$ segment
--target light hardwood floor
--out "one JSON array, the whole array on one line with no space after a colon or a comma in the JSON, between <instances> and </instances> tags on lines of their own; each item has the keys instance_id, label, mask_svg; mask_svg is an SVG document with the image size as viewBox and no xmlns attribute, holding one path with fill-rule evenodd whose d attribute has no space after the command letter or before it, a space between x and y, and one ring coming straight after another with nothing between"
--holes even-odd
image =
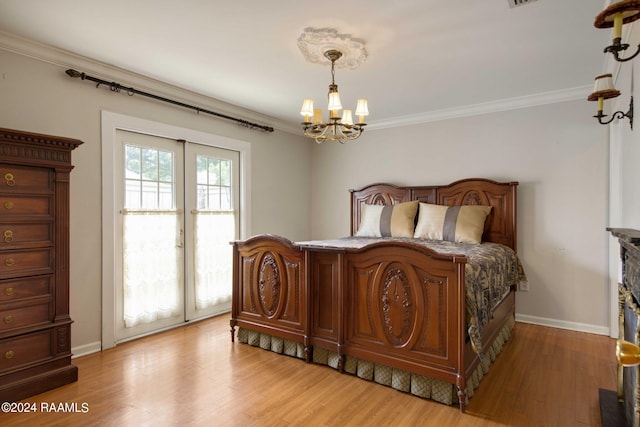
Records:
<instances>
[{"instance_id":1,"label":"light hardwood floor","mask_svg":"<svg viewBox=\"0 0 640 427\"><path fill-rule=\"evenodd\" d=\"M601 425L598 398L598 388L615 389L615 341L607 337L518 323L510 339L473 396L465 414L459 413L458 409L422 399L321 366L242 344L230 342L228 314L120 345L104 352L74 359L79 369L79 382L23 400L37 408L37 413L0 414L0 425L7 426L103 426L288 426L341 426L346 425L379 426L597 426ZM77 405L78 413L43 413L42 403Z\"/></svg>"}]
</instances>

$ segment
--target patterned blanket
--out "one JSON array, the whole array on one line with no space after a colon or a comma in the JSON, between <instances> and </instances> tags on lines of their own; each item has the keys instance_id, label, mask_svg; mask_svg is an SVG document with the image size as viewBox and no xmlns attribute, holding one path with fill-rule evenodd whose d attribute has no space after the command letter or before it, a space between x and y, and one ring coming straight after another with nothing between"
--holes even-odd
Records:
<instances>
[{"instance_id":1,"label":"patterned blanket","mask_svg":"<svg viewBox=\"0 0 640 427\"><path fill-rule=\"evenodd\" d=\"M402 238L378 238L346 237L341 239L296 242L296 244L304 247L325 248L358 249L374 243L386 241L400 241L423 245L439 253L464 255L468 258L465 267L466 291L466 317L468 334L473 348L478 354L483 355L481 330L493 318L492 311L508 294L511 286L527 280L523 267L516 253L509 247L494 243L487 243L477 244Z\"/></svg>"}]
</instances>

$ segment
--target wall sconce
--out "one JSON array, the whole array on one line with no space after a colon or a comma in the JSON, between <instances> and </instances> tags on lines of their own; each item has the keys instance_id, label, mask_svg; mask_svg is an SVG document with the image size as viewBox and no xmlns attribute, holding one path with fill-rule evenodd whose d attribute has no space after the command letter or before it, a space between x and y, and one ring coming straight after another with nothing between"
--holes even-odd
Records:
<instances>
[{"instance_id":1,"label":"wall sconce","mask_svg":"<svg viewBox=\"0 0 640 427\"><path fill-rule=\"evenodd\" d=\"M626 50L630 44L621 43L622 33L622 25L632 22L640 18L640 0L623 0L609 6L596 16L594 24L595 28L609 28L613 27L613 36L612 45L608 46L604 49L605 53L610 52L618 62L624 62L632 59L640 53L640 44L634 54L630 57L624 58L619 58L619 52Z\"/></svg>"},{"instance_id":2,"label":"wall sconce","mask_svg":"<svg viewBox=\"0 0 640 427\"><path fill-rule=\"evenodd\" d=\"M625 113L618 111L612 114L611 118L607 121L602 120L608 115L603 114L604 100L617 97L621 94L614 86L612 80L612 74L608 73L595 77L595 83L594 92L587 97L588 101L598 101L598 106L597 115L593 116L598 119L599 123L605 125L610 123L615 119L622 119L625 117L629 118L631 129L633 129L633 96L631 96L630 101L629 110Z\"/></svg>"}]
</instances>

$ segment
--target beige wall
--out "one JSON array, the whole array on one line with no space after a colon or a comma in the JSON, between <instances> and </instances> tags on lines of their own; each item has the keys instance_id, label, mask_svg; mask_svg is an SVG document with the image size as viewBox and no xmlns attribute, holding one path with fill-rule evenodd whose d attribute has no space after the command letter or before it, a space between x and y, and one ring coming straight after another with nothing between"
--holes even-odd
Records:
<instances>
[{"instance_id":1,"label":"beige wall","mask_svg":"<svg viewBox=\"0 0 640 427\"><path fill-rule=\"evenodd\" d=\"M518 193L518 250L530 282L530 291L517 294L517 312L519 320L608 334L607 221L608 160L607 128L596 123L592 117L594 104L582 100L548 105L365 133L354 145L318 145L313 151L312 192L312 237L317 239L349 235L349 188L358 188L374 182L417 185L426 184L443 184L469 177L479 177L520 182ZM373 114L369 121L376 122Z\"/></svg>"},{"instance_id":2,"label":"beige wall","mask_svg":"<svg viewBox=\"0 0 640 427\"><path fill-rule=\"evenodd\" d=\"M78 58L78 65L62 66L16 54L0 49L0 127L30 131L80 139L85 143L73 152L74 168L71 183L71 263L70 270L72 333L72 346L76 353L95 347L101 336L101 109L113 112L246 141L251 144L252 168L250 173L252 195L250 216L251 233L278 233L294 239L309 239L310 145L301 137L283 132L266 133L240 127L234 123L154 101L144 97L113 93L103 87L96 89L94 83L69 78L64 72L67 68L81 68L82 61ZM163 94L215 111L230 108L226 105L104 67L104 74L112 79L132 86L145 91ZM245 119L250 113L237 109L233 113ZM99 73L103 67L93 64ZM259 122L269 124L268 119ZM293 210L291 200L296 202Z\"/></svg>"}]
</instances>

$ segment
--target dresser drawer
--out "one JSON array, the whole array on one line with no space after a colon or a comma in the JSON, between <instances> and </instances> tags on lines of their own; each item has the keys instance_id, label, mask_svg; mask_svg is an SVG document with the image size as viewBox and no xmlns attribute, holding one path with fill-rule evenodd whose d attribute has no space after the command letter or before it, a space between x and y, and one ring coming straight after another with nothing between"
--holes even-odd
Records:
<instances>
[{"instance_id":1,"label":"dresser drawer","mask_svg":"<svg viewBox=\"0 0 640 427\"><path fill-rule=\"evenodd\" d=\"M49 215L51 212L51 208L50 197L44 195L42 196L29 196L0 194L0 215L24 215L28 214L35 215Z\"/></svg>"},{"instance_id":2,"label":"dresser drawer","mask_svg":"<svg viewBox=\"0 0 640 427\"><path fill-rule=\"evenodd\" d=\"M0 303L18 301L28 298L51 295L51 285L53 276L49 275L44 276L32 277L19 279L5 280L0 281Z\"/></svg>"},{"instance_id":3,"label":"dresser drawer","mask_svg":"<svg viewBox=\"0 0 640 427\"><path fill-rule=\"evenodd\" d=\"M48 359L52 357L51 341L51 330L48 330L6 339L0 341L0 372L24 365Z\"/></svg>"},{"instance_id":4,"label":"dresser drawer","mask_svg":"<svg viewBox=\"0 0 640 427\"><path fill-rule=\"evenodd\" d=\"M0 310L0 332L4 332L9 330L27 326L40 324L52 321L51 312L51 306L49 302L12 309L4 310Z\"/></svg>"},{"instance_id":5,"label":"dresser drawer","mask_svg":"<svg viewBox=\"0 0 640 427\"><path fill-rule=\"evenodd\" d=\"M31 167L25 167L0 164L0 192L21 192L36 193L51 192L53 179L51 169Z\"/></svg>"},{"instance_id":6,"label":"dresser drawer","mask_svg":"<svg viewBox=\"0 0 640 427\"><path fill-rule=\"evenodd\" d=\"M52 222L24 224L16 223L0 223L0 249L23 246L34 246L53 245L52 228Z\"/></svg>"},{"instance_id":7,"label":"dresser drawer","mask_svg":"<svg viewBox=\"0 0 640 427\"><path fill-rule=\"evenodd\" d=\"M13 277L24 275L28 275L43 274L52 272L53 264L52 248L38 249L20 251L6 251L0 252L0 278Z\"/></svg>"}]
</instances>

